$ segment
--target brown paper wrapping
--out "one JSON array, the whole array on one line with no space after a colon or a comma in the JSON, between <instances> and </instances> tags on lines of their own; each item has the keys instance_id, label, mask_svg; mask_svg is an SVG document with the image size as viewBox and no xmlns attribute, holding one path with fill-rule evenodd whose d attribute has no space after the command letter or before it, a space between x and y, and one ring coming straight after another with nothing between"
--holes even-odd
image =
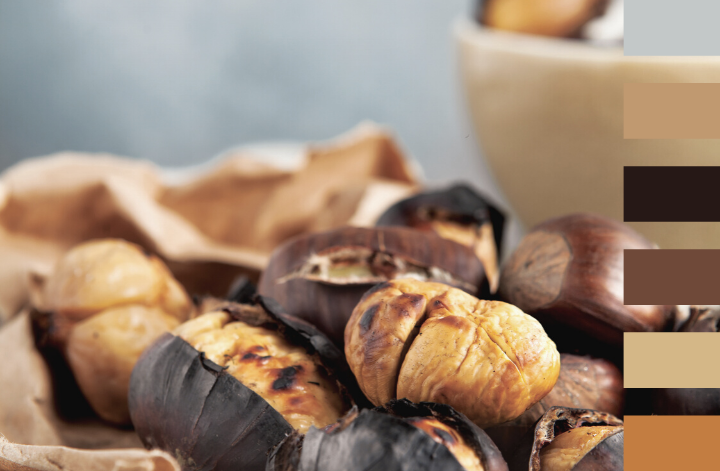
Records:
<instances>
[{"instance_id":1,"label":"brown paper wrapping","mask_svg":"<svg viewBox=\"0 0 720 471\"><path fill-rule=\"evenodd\" d=\"M34 289L51 271L58 258L73 245L93 238L118 237L138 244L161 256L191 294L225 294L233 279L241 273L257 279L273 248L294 235L346 225L371 225L388 206L417 190L417 179L390 134L373 124L364 124L333 141L301 147L288 156L269 147L260 158L249 151L230 151L205 167L181 171L165 171L149 163L102 154L63 153L24 161L0 175L0 346L0 435L0 469L72 470L171 470L179 468L170 456L144 451L134 431L118 429L91 418L71 419L58 412L57 375L36 347L28 307Z\"/></svg>"}]
</instances>

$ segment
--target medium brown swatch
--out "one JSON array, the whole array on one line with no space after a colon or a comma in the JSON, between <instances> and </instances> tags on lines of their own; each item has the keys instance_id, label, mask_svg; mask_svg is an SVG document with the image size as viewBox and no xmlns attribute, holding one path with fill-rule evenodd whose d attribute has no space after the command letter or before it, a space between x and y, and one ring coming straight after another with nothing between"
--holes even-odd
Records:
<instances>
[{"instance_id":1,"label":"medium brown swatch","mask_svg":"<svg viewBox=\"0 0 720 471\"><path fill-rule=\"evenodd\" d=\"M701 471L718 469L717 454L718 429L720 431L720 416L625 416L624 446L624 471L643 471L690 470Z\"/></svg>"},{"instance_id":2,"label":"medium brown swatch","mask_svg":"<svg viewBox=\"0 0 720 471\"><path fill-rule=\"evenodd\" d=\"M624 337L624 388L720 388L720 369L708 367L708 360L720 357L720 334L713 332L625 332Z\"/></svg>"},{"instance_id":3,"label":"medium brown swatch","mask_svg":"<svg viewBox=\"0 0 720 471\"><path fill-rule=\"evenodd\" d=\"M625 83L624 88L624 139L720 139L720 83Z\"/></svg>"},{"instance_id":4,"label":"medium brown swatch","mask_svg":"<svg viewBox=\"0 0 720 471\"><path fill-rule=\"evenodd\" d=\"M660 250L624 250L624 305L650 305L654 304L665 305L706 304L711 305L720 304L720 250L712 249L664 249Z\"/></svg>"},{"instance_id":5,"label":"medium brown swatch","mask_svg":"<svg viewBox=\"0 0 720 471\"><path fill-rule=\"evenodd\" d=\"M720 181L720 167L714 166L624 166L624 222L720 222L720 204L717 204L719 196L717 186Z\"/></svg>"}]
</instances>

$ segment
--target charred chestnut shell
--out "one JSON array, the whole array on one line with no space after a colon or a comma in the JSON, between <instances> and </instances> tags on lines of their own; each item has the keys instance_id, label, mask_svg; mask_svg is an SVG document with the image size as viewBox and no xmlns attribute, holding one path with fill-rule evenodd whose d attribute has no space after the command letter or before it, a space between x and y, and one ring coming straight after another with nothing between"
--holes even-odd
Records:
<instances>
[{"instance_id":1,"label":"charred chestnut shell","mask_svg":"<svg viewBox=\"0 0 720 471\"><path fill-rule=\"evenodd\" d=\"M674 312L669 306L635 306L623 304L624 249L652 249L656 247L628 226L615 220L592 214L574 214L547 221L535 227L521 242L504 266L501 275L499 292L502 299L519 307L539 320L561 351L591 354L620 361L624 332L644 332L669 330Z\"/></svg>"},{"instance_id":2,"label":"charred chestnut shell","mask_svg":"<svg viewBox=\"0 0 720 471\"><path fill-rule=\"evenodd\" d=\"M593 410L553 407L544 414L538 421L532 434L526 435L523 443L512 456L508 463L511 471L554 471L541 465L541 453L544 448L552 444L561 434L578 428L604 426L616 427L616 431L595 445L592 449L579 459L571 469L575 471L619 471L623 470L624 446L624 438L623 421L610 414Z\"/></svg>"},{"instance_id":3,"label":"charred chestnut shell","mask_svg":"<svg viewBox=\"0 0 720 471\"><path fill-rule=\"evenodd\" d=\"M619 416L623 415L625 390L623 388L623 375L613 363L603 359L567 354L561 354L560 374L554 387L546 396L515 420L485 430L504 455L509 457L523 437L535 424L542 415L554 406L597 410Z\"/></svg>"},{"instance_id":4,"label":"charred chestnut shell","mask_svg":"<svg viewBox=\"0 0 720 471\"><path fill-rule=\"evenodd\" d=\"M502 212L492 205L484 198L467 185L458 184L446 189L435 191L427 191L398 202L389 208L377 221L376 226L404 226L422 230L435 232L441 236L468 246L476 252L478 258L482 261L489 279L490 291L494 292L497 287L498 269L505 218Z\"/></svg>"},{"instance_id":5,"label":"charred chestnut shell","mask_svg":"<svg viewBox=\"0 0 720 471\"><path fill-rule=\"evenodd\" d=\"M657 388L651 392L652 412L659 415L720 415L720 389L716 388ZM718 332L720 328L720 306L690 306L690 318L679 331L686 332Z\"/></svg>"},{"instance_id":6,"label":"charred chestnut shell","mask_svg":"<svg viewBox=\"0 0 720 471\"><path fill-rule=\"evenodd\" d=\"M338 345L342 345L345 326L355 306L366 291L378 283L399 277L418 277L453 285L474 295L486 280L483 265L469 248L431 233L402 227L380 228L345 227L336 230L300 236L289 241L275 250L259 282L258 293L275 298L290 314L309 321L316 326ZM361 270L359 274L351 273L353 269ZM348 266L351 272L342 272Z\"/></svg>"},{"instance_id":7,"label":"charred chestnut shell","mask_svg":"<svg viewBox=\"0 0 720 471\"><path fill-rule=\"evenodd\" d=\"M321 430L313 428L304 436L295 434L287 438L272 454L266 471L296 471L365 470L374 469L391 471L410 470L431 470L464 471L463 467L448 448L406 420L416 418L433 418L457 431L465 444L471 447L486 471L507 471L507 464L489 437L463 415L446 405L425 402L416 404L406 400L397 400L389 403L383 407L358 411L354 409L336 424Z\"/></svg>"},{"instance_id":8,"label":"charred chestnut shell","mask_svg":"<svg viewBox=\"0 0 720 471\"><path fill-rule=\"evenodd\" d=\"M181 338L170 334L166 334L144 352L133 371L130 383L129 405L132 422L146 448L159 448L172 453L185 470L264 470L268 452L295 429L260 396L244 385ZM322 334L309 324L286 315L274 300L256 295L255 302L262 307L265 315L262 319L245 319L239 305L227 302L222 309L235 319L279 331L291 344L303 346L310 354L317 353L327 371L341 382L349 385L347 389L339 387L349 408L355 396L361 404L365 403L354 380L348 370L341 352Z\"/></svg>"}]
</instances>

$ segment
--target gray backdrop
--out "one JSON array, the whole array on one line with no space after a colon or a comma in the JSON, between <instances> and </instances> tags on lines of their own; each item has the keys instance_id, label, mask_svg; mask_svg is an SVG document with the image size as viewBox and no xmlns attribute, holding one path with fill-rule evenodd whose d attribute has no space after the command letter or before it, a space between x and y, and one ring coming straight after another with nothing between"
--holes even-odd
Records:
<instances>
[{"instance_id":1,"label":"gray backdrop","mask_svg":"<svg viewBox=\"0 0 720 471\"><path fill-rule=\"evenodd\" d=\"M452 20L472 12L471 0L364 0L360 2L325 0L0 0L0 170L23 158L64 150L105 151L175 166L203 162L227 147L259 141L328 139L369 118L394 129L403 147L420 162L430 183L440 183L461 178L501 199L472 134L456 68L452 35Z\"/></svg>"}]
</instances>

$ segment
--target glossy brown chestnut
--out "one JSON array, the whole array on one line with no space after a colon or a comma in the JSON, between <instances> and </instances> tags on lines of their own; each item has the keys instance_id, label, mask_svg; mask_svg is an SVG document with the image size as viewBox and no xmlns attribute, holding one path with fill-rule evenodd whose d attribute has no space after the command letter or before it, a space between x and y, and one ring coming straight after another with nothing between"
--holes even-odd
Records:
<instances>
[{"instance_id":1,"label":"glossy brown chestnut","mask_svg":"<svg viewBox=\"0 0 720 471\"><path fill-rule=\"evenodd\" d=\"M538 421L532 433L527 435L522 443L508 461L510 471L556 471L560 470L575 471L619 471L623 470L624 446L624 428L622 420L610 414L593 410L552 407Z\"/></svg>"},{"instance_id":2,"label":"glossy brown chestnut","mask_svg":"<svg viewBox=\"0 0 720 471\"><path fill-rule=\"evenodd\" d=\"M312 429L304 436L296 434L289 437L274 451L268 462L267 471L319 471L380 469L390 471L412 470L483 471L507 471L507 464L489 437L463 415L446 405L431 403L416 404L406 400L391 401L383 407L359 412L355 409L337 423L322 430Z\"/></svg>"},{"instance_id":3,"label":"glossy brown chestnut","mask_svg":"<svg viewBox=\"0 0 720 471\"><path fill-rule=\"evenodd\" d=\"M644 332L670 330L673 319L673 309L669 306L624 306L623 301L623 250L628 249L652 249L656 247L625 224L602 216L587 214L575 214L545 221L527 234L503 267L499 291L501 299L516 305L540 320L561 351L588 353L604 357L612 356L617 360L623 344L623 332Z\"/></svg>"},{"instance_id":4,"label":"glossy brown chestnut","mask_svg":"<svg viewBox=\"0 0 720 471\"><path fill-rule=\"evenodd\" d=\"M408 277L446 283L474 294L485 280L483 265L469 248L431 233L402 227L372 228L345 227L337 230L300 236L289 241L275 250L259 282L258 293L277 299L293 315L307 320L315 325L336 343L342 345L345 326L354 308L365 292L375 284L395 278Z\"/></svg>"},{"instance_id":5,"label":"glossy brown chestnut","mask_svg":"<svg viewBox=\"0 0 720 471\"><path fill-rule=\"evenodd\" d=\"M652 413L659 415L720 415L720 389L716 388L658 388L651 391ZM690 317L680 330L684 332L718 332L720 323L720 306L690 306Z\"/></svg>"},{"instance_id":6,"label":"glossy brown chestnut","mask_svg":"<svg viewBox=\"0 0 720 471\"><path fill-rule=\"evenodd\" d=\"M524 33L560 37L576 37L583 26L596 17L603 14L608 4L608 0L544 0L539 2L535 0L484 0L479 3L476 16L481 23L494 28Z\"/></svg>"},{"instance_id":7,"label":"glossy brown chestnut","mask_svg":"<svg viewBox=\"0 0 720 471\"><path fill-rule=\"evenodd\" d=\"M561 354L560 374L554 387L546 396L515 420L486 429L486 431L504 455L509 457L522 438L546 411L555 406L583 409L591 409L609 413L618 416L622 416L625 396L622 373L613 363L603 359L567 354Z\"/></svg>"},{"instance_id":8,"label":"glossy brown chestnut","mask_svg":"<svg viewBox=\"0 0 720 471\"><path fill-rule=\"evenodd\" d=\"M499 261L505 219L504 214L467 185L458 184L443 190L423 192L394 204L378 219L376 226L404 226L437 233L440 236L470 247L482 262L488 279L490 293L495 293L499 279Z\"/></svg>"},{"instance_id":9,"label":"glossy brown chestnut","mask_svg":"<svg viewBox=\"0 0 720 471\"><path fill-rule=\"evenodd\" d=\"M188 336L198 349L179 336L166 334L143 353L131 375L129 402L130 412L135 429L146 447L163 449L174 455L185 470L263 470L269 450L296 429L291 423L304 425L309 417L325 417L339 406L343 409L327 423L331 423L353 405L352 392L363 402L359 391L348 371L341 352L319 331L305 322L284 314L281 307L271 299L258 296L255 304L213 303L215 309L177 328L178 335ZM239 346L235 335L242 328L257 332L245 345ZM216 329L213 317L231 317L225 331ZM237 377L244 370L258 380L244 385ZM301 362L285 367L274 367L283 358ZM223 367L207 357L222 358ZM257 340L271 334L274 341ZM317 397L330 399L318 405ZM342 384L343 380L352 386L346 389ZM302 408L312 403L312 410ZM264 364L272 364L269 370Z\"/></svg>"}]
</instances>

